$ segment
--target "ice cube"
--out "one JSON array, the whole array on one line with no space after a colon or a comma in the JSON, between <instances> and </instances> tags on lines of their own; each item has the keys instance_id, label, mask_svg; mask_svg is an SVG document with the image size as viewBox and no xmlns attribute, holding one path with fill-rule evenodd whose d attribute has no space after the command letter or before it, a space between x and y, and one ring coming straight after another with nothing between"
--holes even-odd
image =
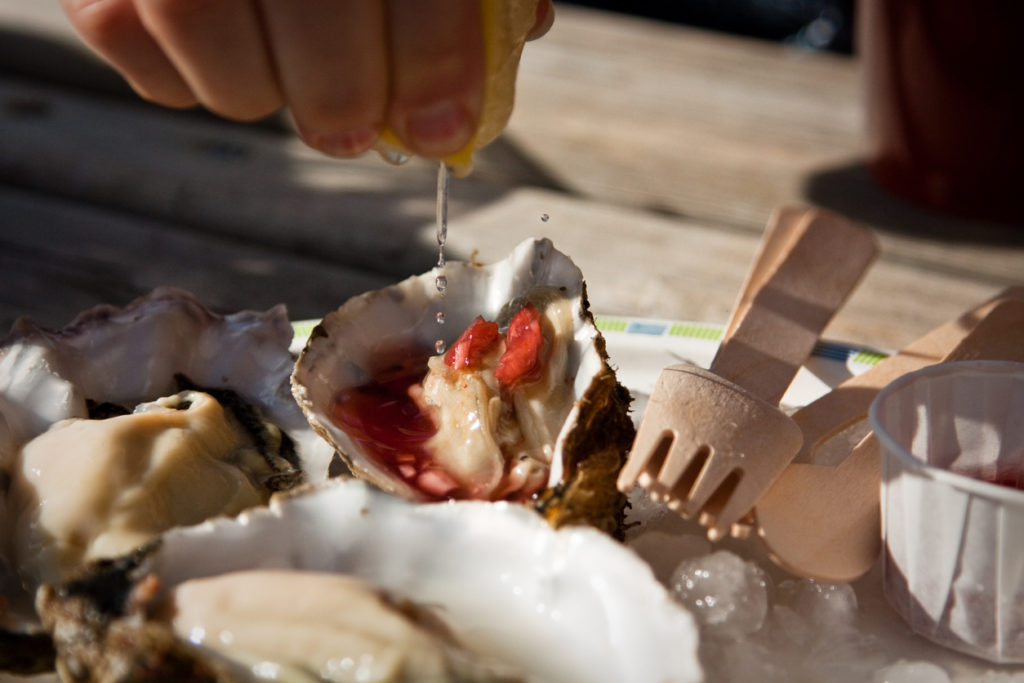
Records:
<instances>
[{"instance_id":1,"label":"ice cube","mask_svg":"<svg viewBox=\"0 0 1024 683\"><path fill-rule=\"evenodd\" d=\"M798 615L813 625L816 630L833 632L855 628L858 608L857 599L853 587L848 584L839 584L825 583L807 579L783 581L778 586L777 604L788 606Z\"/></svg>"},{"instance_id":2,"label":"ice cube","mask_svg":"<svg viewBox=\"0 0 1024 683\"><path fill-rule=\"evenodd\" d=\"M716 636L736 637L754 633L763 625L768 609L769 577L760 567L728 551L720 550L711 554L684 560L673 573L669 585L675 598L695 615L705 634Z\"/></svg>"}]
</instances>

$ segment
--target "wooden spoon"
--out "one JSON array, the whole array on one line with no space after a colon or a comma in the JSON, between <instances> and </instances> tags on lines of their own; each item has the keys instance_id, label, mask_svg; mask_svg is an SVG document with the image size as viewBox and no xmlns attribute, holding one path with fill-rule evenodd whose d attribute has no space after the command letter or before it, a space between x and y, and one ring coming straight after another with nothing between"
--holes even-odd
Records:
<instances>
[{"instance_id":1,"label":"wooden spoon","mask_svg":"<svg viewBox=\"0 0 1024 683\"><path fill-rule=\"evenodd\" d=\"M698 515L712 541L725 535L798 452L802 439L798 426L778 408L778 402L817 342L821 332L878 254L877 242L868 230L829 212L780 210L774 216L709 371L688 364L673 365L663 370L652 393L629 458L617 482L623 492L638 484L686 518Z\"/></svg>"},{"instance_id":2,"label":"wooden spoon","mask_svg":"<svg viewBox=\"0 0 1024 683\"><path fill-rule=\"evenodd\" d=\"M897 377L938 362L975 359L1024 361L1024 288L1013 288L958 318L940 326L859 376L852 377L828 394L793 414L793 419L801 428L805 439L800 453L755 505L754 517L758 532L775 563L794 574L831 582L849 582L869 571L881 549L879 496L880 470L878 443L871 431L864 435L868 408L877 393ZM848 438L852 434L863 435L839 465L816 464L814 455L834 440Z\"/></svg>"}]
</instances>

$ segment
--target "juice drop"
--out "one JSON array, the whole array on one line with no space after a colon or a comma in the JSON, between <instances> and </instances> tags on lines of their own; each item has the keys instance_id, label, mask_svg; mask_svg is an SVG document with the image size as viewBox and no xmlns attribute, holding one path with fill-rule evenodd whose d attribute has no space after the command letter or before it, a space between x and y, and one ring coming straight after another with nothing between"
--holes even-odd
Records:
<instances>
[{"instance_id":1,"label":"juice drop","mask_svg":"<svg viewBox=\"0 0 1024 683\"><path fill-rule=\"evenodd\" d=\"M400 165L404 164L411 159L411 155L400 152L394 149L382 149L380 153L387 161L393 164Z\"/></svg>"},{"instance_id":2,"label":"juice drop","mask_svg":"<svg viewBox=\"0 0 1024 683\"><path fill-rule=\"evenodd\" d=\"M446 343L440 339L435 342L435 351L437 354L441 354L445 353L446 349Z\"/></svg>"},{"instance_id":3,"label":"juice drop","mask_svg":"<svg viewBox=\"0 0 1024 683\"><path fill-rule=\"evenodd\" d=\"M443 295L447 286L447 278L443 275L446 261L444 252L447 235L447 214L449 175L448 167L442 161L439 165L437 183L436 228L436 238L438 246L438 256L437 267L442 271L436 281L438 292Z\"/></svg>"},{"instance_id":4,"label":"juice drop","mask_svg":"<svg viewBox=\"0 0 1024 683\"><path fill-rule=\"evenodd\" d=\"M441 325L445 324L446 320L444 312L437 312L436 317L436 322Z\"/></svg>"}]
</instances>

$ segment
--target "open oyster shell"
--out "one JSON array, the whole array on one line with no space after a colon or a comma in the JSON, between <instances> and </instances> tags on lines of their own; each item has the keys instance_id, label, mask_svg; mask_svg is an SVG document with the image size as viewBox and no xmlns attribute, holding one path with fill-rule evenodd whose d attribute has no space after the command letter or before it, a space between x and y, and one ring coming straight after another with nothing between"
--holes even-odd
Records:
<instances>
[{"instance_id":1,"label":"open oyster shell","mask_svg":"<svg viewBox=\"0 0 1024 683\"><path fill-rule=\"evenodd\" d=\"M555 299L564 321L543 343L559 351L559 375L547 382L563 397L564 418L554 426L541 473L530 475L544 480L531 491L531 501L553 525L586 522L617 534L621 529L625 499L614 484L635 432L628 414L629 394L617 381L609 365L603 339L593 322L580 269L546 239L524 241L504 260L490 265L456 262L385 288L354 297L326 317L314 330L297 363L292 379L293 393L313 428L335 447L353 473L402 498L422 501L439 499L426 493L420 479L404 478L383 462L365 440L351 436L332 416L340 393L373 383L393 368L427 363L426 358L434 354L439 340L449 348L478 315L505 328L525 303L537 301L542 309ZM549 419L554 402L537 395L531 399L539 415L529 417L534 423ZM470 440L455 438L433 448L451 458ZM485 494L441 496L478 499L516 499L515 495ZM441 275L448 281L442 293L436 282ZM506 478L516 464L506 461ZM438 315L443 314L444 325L438 324Z\"/></svg>"},{"instance_id":2,"label":"open oyster shell","mask_svg":"<svg viewBox=\"0 0 1024 683\"><path fill-rule=\"evenodd\" d=\"M201 642L230 642L233 633L193 627L188 636L174 635L159 615L162 598L189 580L251 569L288 569L351 574L435 614L459 644L472 653L500 662L532 682L684 682L701 680L696 652L697 632L693 617L674 602L638 556L602 533L584 526L555 530L521 505L467 501L428 506L411 504L350 478L335 478L299 495L279 494L267 507L167 533L155 548L119 563L98 565L90 575L70 584L42 588L38 607L57 644L61 669L83 679L114 669L130 680L143 680L159 672L203 671L218 680L237 680ZM260 672L285 663L262 660L253 652ZM282 582L277 588L286 597L300 587Z\"/></svg>"},{"instance_id":3,"label":"open oyster shell","mask_svg":"<svg viewBox=\"0 0 1024 683\"><path fill-rule=\"evenodd\" d=\"M317 444L289 394L288 380L294 360L288 352L293 332L283 305L264 312L245 311L224 316L212 313L187 292L170 288L159 288L123 308L101 305L84 312L59 332L41 328L27 318L19 319L0 345L0 409L4 418L0 429L0 466L12 450L63 418L86 416L86 399L123 404L137 403L175 392L175 374L183 374L199 386L231 388L265 412L276 423L295 433L304 447ZM307 472L315 479L325 477L330 452L313 447L305 458Z\"/></svg>"},{"instance_id":4,"label":"open oyster shell","mask_svg":"<svg viewBox=\"0 0 1024 683\"><path fill-rule=\"evenodd\" d=\"M59 331L43 329L26 318L20 319L0 345L0 583L0 595L9 609L0 610L0 623L11 629L20 622L31 623L34 617L31 609L18 609L30 598L35 585L21 569L25 563L13 561L15 541L28 533L22 527L32 501L16 500L22 448L54 426L66 425L68 419L89 417L91 406L108 403L128 407L177 394L181 375L203 390L224 397L237 393L241 398L234 419L249 405L259 411L258 429L269 423L269 436L283 443L280 429L291 438L280 474L292 482L300 475L307 481L324 480L333 450L311 431L290 394L289 379L294 360L288 349L293 334L283 305L264 312L243 312L225 316L213 314L186 292L163 288L122 308L102 305L80 314L71 324ZM278 487L273 469L267 479L270 491Z\"/></svg>"}]
</instances>

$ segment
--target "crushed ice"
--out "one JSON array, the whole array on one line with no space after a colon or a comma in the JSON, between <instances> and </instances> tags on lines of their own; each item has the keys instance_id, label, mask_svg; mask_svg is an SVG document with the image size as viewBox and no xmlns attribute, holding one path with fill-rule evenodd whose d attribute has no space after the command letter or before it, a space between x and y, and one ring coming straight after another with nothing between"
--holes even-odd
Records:
<instances>
[{"instance_id":1,"label":"crushed ice","mask_svg":"<svg viewBox=\"0 0 1024 683\"><path fill-rule=\"evenodd\" d=\"M694 615L701 627L700 655L708 683L751 681L770 683L948 683L965 681L991 683L1024 683L1024 667L995 667L980 660L970 660L915 636L884 600L879 568L854 584L834 584L793 577L771 564L754 542L729 539L713 544L706 539L703 528L672 513L637 489L629 497L627 544L650 564L655 574L675 598Z\"/></svg>"},{"instance_id":2,"label":"crushed ice","mask_svg":"<svg viewBox=\"0 0 1024 683\"><path fill-rule=\"evenodd\" d=\"M768 611L768 576L756 564L746 561L729 551L721 550L704 556L691 558L682 562L672 575L669 585L674 597L694 614L704 633L718 637L733 637L751 634L761 629Z\"/></svg>"}]
</instances>

